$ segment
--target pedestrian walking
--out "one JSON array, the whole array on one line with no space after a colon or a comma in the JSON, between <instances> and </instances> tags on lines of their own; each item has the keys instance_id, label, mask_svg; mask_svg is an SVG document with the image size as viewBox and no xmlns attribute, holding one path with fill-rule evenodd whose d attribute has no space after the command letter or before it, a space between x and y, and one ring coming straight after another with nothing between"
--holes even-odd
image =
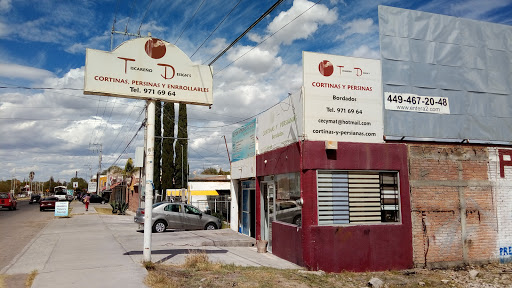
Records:
<instances>
[{"instance_id":1,"label":"pedestrian walking","mask_svg":"<svg viewBox=\"0 0 512 288\"><path fill-rule=\"evenodd\" d=\"M84 202L86 209L87 212L88 210L88 208L90 200L90 195L88 192L84 198Z\"/></svg>"}]
</instances>

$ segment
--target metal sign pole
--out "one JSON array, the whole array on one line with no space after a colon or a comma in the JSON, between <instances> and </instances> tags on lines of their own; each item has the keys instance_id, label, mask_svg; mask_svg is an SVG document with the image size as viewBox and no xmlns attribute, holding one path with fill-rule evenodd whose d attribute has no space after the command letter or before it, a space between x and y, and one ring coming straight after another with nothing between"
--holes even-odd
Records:
<instances>
[{"instance_id":1,"label":"metal sign pole","mask_svg":"<svg viewBox=\"0 0 512 288\"><path fill-rule=\"evenodd\" d=\"M155 100L147 100L147 120L146 124L147 134L146 142L145 175L145 203L144 226L144 240L143 259L146 263L151 261L151 248L152 226L152 215L153 193L153 183L154 149L155 121Z\"/></svg>"}]
</instances>

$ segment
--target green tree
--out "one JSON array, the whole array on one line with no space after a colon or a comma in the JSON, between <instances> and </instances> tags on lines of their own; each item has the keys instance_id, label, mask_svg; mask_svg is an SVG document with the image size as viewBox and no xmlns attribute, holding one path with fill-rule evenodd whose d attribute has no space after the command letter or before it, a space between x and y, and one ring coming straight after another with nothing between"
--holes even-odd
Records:
<instances>
[{"instance_id":1,"label":"green tree","mask_svg":"<svg viewBox=\"0 0 512 288\"><path fill-rule=\"evenodd\" d=\"M117 166L111 166L107 169L103 170L100 174L100 175L113 174L121 174L123 173L123 169L121 167Z\"/></svg>"},{"instance_id":2,"label":"green tree","mask_svg":"<svg viewBox=\"0 0 512 288\"><path fill-rule=\"evenodd\" d=\"M156 101L155 110L155 128L154 151L154 160L153 181L155 190L161 191L162 186L161 183L161 169L162 147L162 101Z\"/></svg>"},{"instance_id":3,"label":"green tree","mask_svg":"<svg viewBox=\"0 0 512 288\"><path fill-rule=\"evenodd\" d=\"M132 158L128 158L128 159L125 165L124 174L127 175L131 175L133 172L135 168L133 164L133 162Z\"/></svg>"},{"instance_id":4,"label":"green tree","mask_svg":"<svg viewBox=\"0 0 512 288\"><path fill-rule=\"evenodd\" d=\"M73 183L76 182L78 182L78 189L82 190L88 188L88 184L86 180L82 178L79 178L73 177L67 185L67 189L71 189L75 190L76 188L73 187Z\"/></svg>"},{"instance_id":5,"label":"green tree","mask_svg":"<svg viewBox=\"0 0 512 288\"><path fill-rule=\"evenodd\" d=\"M162 185L162 191L169 189L175 188L174 183L175 170L174 155L175 115L174 103L166 102L163 109L163 135L164 137L162 143L162 175L161 179Z\"/></svg>"},{"instance_id":6,"label":"green tree","mask_svg":"<svg viewBox=\"0 0 512 288\"><path fill-rule=\"evenodd\" d=\"M206 175L218 175L218 173L217 169L213 167L211 167L204 169L201 173L201 174Z\"/></svg>"},{"instance_id":7,"label":"green tree","mask_svg":"<svg viewBox=\"0 0 512 288\"><path fill-rule=\"evenodd\" d=\"M188 128L187 119L187 111L186 104L179 103L179 108L178 129L176 145L176 154L175 163L176 161L175 183L178 188L187 188L188 162L188 158L187 149L188 143L187 139L188 137L187 126Z\"/></svg>"}]
</instances>

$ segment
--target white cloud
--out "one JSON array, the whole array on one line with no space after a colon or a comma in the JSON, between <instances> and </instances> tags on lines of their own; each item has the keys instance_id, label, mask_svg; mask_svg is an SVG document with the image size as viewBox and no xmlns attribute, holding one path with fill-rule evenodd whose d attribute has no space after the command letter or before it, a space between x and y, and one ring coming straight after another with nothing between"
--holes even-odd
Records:
<instances>
[{"instance_id":1,"label":"white cloud","mask_svg":"<svg viewBox=\"0 0 512 288\"><path fill-rule=\"evenodd\" d=\"M496 9L500 9L507 6L511 4L511 0L487 0L485 1L475 0L466 1L457 3L450 3L449 5L451 12L460 17L475 19L480 19L486 14Z\"/></svg>"},{"instance_id":2,"label":"white cloud","mask_svg":"<svg viewBox=\"0 0 512 288\"><path fill-rule=\"evenodd\" d=\"M345 29L345 32L341 35L336 38L339 39L344 39L352 35L357 34L366 34L371 33L375 31L377 31L378 27L374 24L373 19L369 18L365 18L367 19L356 19L343 25L343 29Z\"/></svg>"},{"instance_id":3,"label":"white cloud","mask_svg":"<svg viewBox=\"0 0 512 288\"><path fill-rule=\"evenodd\" d=\"M53 76L52 72L46 70L33 67L24 66L16 64L0 63L0 77L3 77L11 79L24 79L34 81Z\"/></svg>"},{"instance_id":4,"label":"white cloud","mask_svg":"<svg viewBox=\"0 0 512 288\"><path fill-rule=\"evenodd\" d=\"M376 59L380 59L380 55L379 51L371 50L368 46L364 45L362 45L355 50L354 50L351 56L355 57L368 58Z\"/></svg>"},{"instance_id":5,"label":"white cloud","mask_svg":"<svg viewBox=\"0 0 512 288\"><path fill-rule=\"evenodd\" d=\"M259 47L254 48L246 46L237 47L234 52L228 54L228 58L231 62L237 60L236 65L246 71L253 73L263 73L272 71L273 69L282 65L282 59L276 56L270 52L262 49Z\"/></svg>"},{"instance_id":6,"label":"white cloud","mask_svg":"<svg viewBox=\"0 0 512 288\"><path fill-rule=\"evenodd\" d=\"M317 4L316 6L314 2L304 0L295 0L292 7L287 11L282 12L268 25L267 30L270 35L280 30L282 30L272 37L270 42L277 43L275 44L283 43L289 45L295 40L302 39L306 39L316 32L320 25L328 24L332 24L337 20L338 15L336 10L329 10L325 5Z\"/></svg>"},{"instance_id":7,"label":"white cloud","mask_svg":"<svg viewBox=\"0 0 512 288\"><path fill-rule=\"evenodd\" d=\"M10 11L12 7L11 2L13 1L9 0L0 0L0 12L6 12Z\"/></svg>"}]
</instances>

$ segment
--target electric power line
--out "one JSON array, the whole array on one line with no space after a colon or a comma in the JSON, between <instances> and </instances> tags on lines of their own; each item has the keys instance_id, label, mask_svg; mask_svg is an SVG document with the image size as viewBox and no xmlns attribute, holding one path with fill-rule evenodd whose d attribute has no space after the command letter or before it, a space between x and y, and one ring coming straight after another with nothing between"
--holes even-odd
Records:
<instances>
[{"instance_id":1,"label":"electric power line","mask_svg":"<svg viewBox=\"0 0 512 288\"><path fill-rule=\"evenodd\" d=\"M235 9L241 2L243 0L239 0L237 3L229 12L215 28L209 35L201 44L190 57L191 59L198 51L205 43L216 31L223 23L228 17Z\"/></svg>"},{"instance_id":2,"label":"electric power line","mask_svg":"<svg viewBox=\"0 0 512 288\"><path fill-rule=\"evenodd\" d=\"M203 0L198 7L192 16L186 24L178 38L175 42L174 44L176 45L176 44L179 40L184 32L188 27L189 23L191 23L192 19L194 18L196 14L204 3L206 1L204 0Z\"/></svg>"},{"instance_id":3,"label":"electric power line","mask_svg":"<svg viewBox=\"0 0 512 288\"><path fill-rule=\"evenodd\" d=\"M291 23L308 11L318 4L319 3L323 1L324 0L319 0L303 12L290 21L286 24L284 25L276 31L264 39L256 45L246 52L215 73L214 72L214 76L221 72L225 69L230 66L237 61L253 50L257 47L262 44L267 40L286 27ZM218 56L219 57L223 55Z\"/></svg>"},{"instance_id":4,"label":"electric power line","mask_svg":"<svg viewBox=\"0 0 512 288\"><path fill-rule=\"evenodd\" d=\"M223 55L233 46L254 27L269 14L280 4L285 0L279 0L263 14L248 28L227 47L207 65L210 66L214 63Z\"/></svg>"}]
</instances>

